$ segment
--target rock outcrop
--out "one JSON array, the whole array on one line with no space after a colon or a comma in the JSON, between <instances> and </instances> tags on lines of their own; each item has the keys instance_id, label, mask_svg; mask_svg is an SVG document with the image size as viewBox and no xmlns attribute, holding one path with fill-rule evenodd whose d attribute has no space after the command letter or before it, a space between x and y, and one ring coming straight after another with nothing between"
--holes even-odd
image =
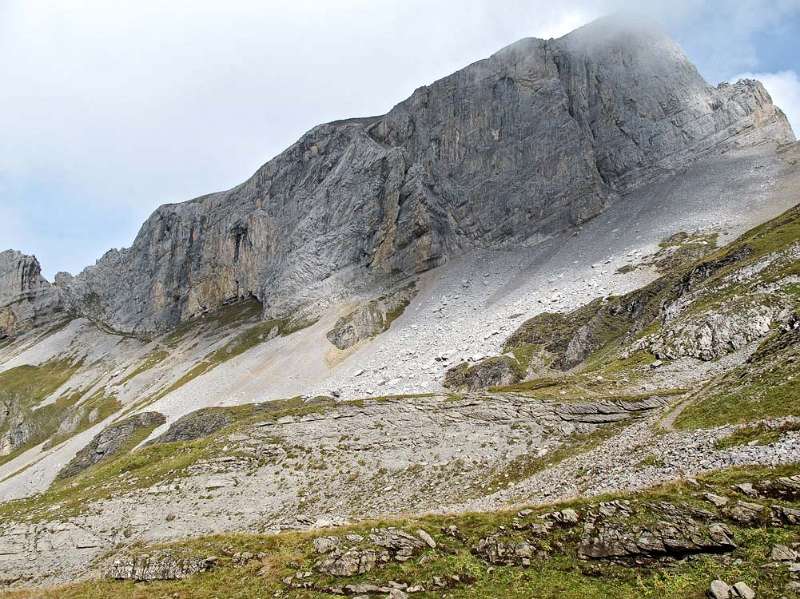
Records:
<instances>
[{"instance_id":1,"label":"rock outcrop","mask_svg":"<svg viewBox=\"0 0 800 599\"><path fill-rule=\"evenodd\" d=\"M430 269L469 247L497 248L531 244L590 219L631 189L680 169L704 153L766 142L788 142L794 138L784 114L774 106L762 85L754 80L709 87L673 41L654 29L605 19L556 40L526 39L419 90L384 116L344 120L318 126L236 188L183 203L161 206L145 223L130 249L112 250L78 276L63 282L68 303L75 311L121 331L148 331L166 328L232 298L254 295L263 303L266 316L281 316L298 305L321 304Z\"/></svg>"},{"instance_id":2,"label":"rock outcrop","mask_svg":"<svg viewBox=\"0 0 800 599\"><path fill-rule=\"evenodd\" d=\"M650 343L648 348L656 357L664 359L676 359L686 355L703 360L713 360L738 350L750 343L766 336L777 323L782 324L788 321L791 315L790 308L762 299L761 303L752 300L744 302L732 302L705 314L693 315L670 322Z\"/></svg>"},{"instance_id":3,"label":"rock outcrop","mask_svg":"<svg viewBox=\"0 0 800 599\"><path fill-rule=\"evenodd\" d=\"M166 422L165 416L157 412L143 412L127 418L106 428L93 438L89 444L78 452L74 458L58 473L57 478L64 479L74 476L91 466L115 455L125 448L138 432L145 430L150 430Z\"/></svg>"},{"instance_id":4,"label":"rock outcrop","mask_svg":"<svg viewBox=\"0 0 800 599\"><path fill-rule=\"evenodd\" d=\"M416 293L416 287L413 283L399 289L363 303L346 315L338 319L333 328L327 335L328 339L339 349L346 349L363 340L367 339L387 330L393 321L400 316Z\"/></svg>"},{"instance_id":5,"label":"rock outcrop","mask_svg":"<svg viewBox=\"0 0 800 599\"><path fill-rule=\"evenodd\" d=\"M151 444L194 440L207 436L225 427L233 422L233 417L223 410L210 408L192 412L180 418L170 425L166 432L148 443Z\"/></svg>"},{"instance_id":6,"label":"rock outcrop","mask_svg":"<svg viewBox=\"0 0 800 599\"><path fill-rule=\"evenodd\" d=\"M625 505L601 504L597 513L590 514L584 527L582 539L578 547L578 555L586 559L645 560L668 556L677 557L700 553L714 553L730 551L736 548L731 530L724 524L719 522L705 523L701 521L712 518L712 514L666 503L662 503L651 508L659 518L655 523L630 523L630 513Z\"/></svg>"},{"instance_id":7,"label":"rock outcrop","mask_svg":"<svg viewBox=\"0 0 800 599\"><path fill-rule=\"evenodd\" d=\"M487 389L494 386L502 386L514 384L522 380L525 375L525 369L519 365L516 359L503 355L484 359L477 363L472 365L466 362L457 365L448 370L443 383L443 387L456 391L475 391Z\"/></svg>"},{"instance_id":8,"label":"rock outcrop","mask_svg":"<svg viewBox=\"0 0 800 599\"><path fill-rule=\"evenodd\" d=\"M12 250L0 252L0 338L17 335L34 327L54 320L62 310L58 291L41 274L41 268L37 258Z\"/></svg>"},{"instance_id":9,"label":"rock outcrop","mask_svg":"<svg viewBox=\"0 0 800 599\"><path fill-rule=\"evenodd\" d=\"M208 570L213 564L213 558L208 559L193 557L183 557L174 555L168 552L160 552L150 555L146 554L135 556L125 555L115 558L107 571L107 576L113 579L139 581L174 580L186 578L194 574Z\"/></svg>"}]
</instances>

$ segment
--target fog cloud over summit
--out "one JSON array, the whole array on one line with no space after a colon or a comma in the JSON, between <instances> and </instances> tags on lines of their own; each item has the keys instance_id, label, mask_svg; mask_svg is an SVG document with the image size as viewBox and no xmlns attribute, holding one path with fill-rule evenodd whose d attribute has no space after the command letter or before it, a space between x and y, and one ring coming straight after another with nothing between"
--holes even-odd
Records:
<instances>
[{"instance_id":1,"label":"fog cloud over summit","mask_svg":"<svg viewBox=\"0 0 800 599\"><path fill-rule=\"evenodd\" d=\"M94 261L107 247L129 245L142 220L160 203L179 201L236 184L314 125L338 118L383 113L420 86L490 54L509 43L526 36L556 37L604 14L631 10L633 2L569 0L557 4L542 0L427 0L359 0L282 2L178 0L172 2L76 0L56 4L39 0L0 1L0 131L0 221L6 224L0 244L38 255L48 275L62 269L76 271ZM649 4L648 17L657 19L679 41L710 83L736 78L740 73L757 73L796 126L800 109L796 41L800 36L800 0L741 0L736 2L675 0Z\"/></svg>"}]
</instances>

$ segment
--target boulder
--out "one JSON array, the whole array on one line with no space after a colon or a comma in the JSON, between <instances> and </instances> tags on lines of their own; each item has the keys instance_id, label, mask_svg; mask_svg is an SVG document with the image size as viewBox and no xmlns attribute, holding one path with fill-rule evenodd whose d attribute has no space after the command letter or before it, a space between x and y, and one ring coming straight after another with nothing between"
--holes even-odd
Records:
<instances>
[{"instance_id":1,"label":"boulder","mask_svg":"<svg viewBox=\"0 0 800 599\"><path fill-rule=\"evenodd\" d=\"M733 596L743 599L755 599L756 595L754 591L745 582L741 582L741 581L734 584L732 588L732 592Z\"/></svg>"},{"instance_id":2,"label":"boulder","mask_svg":"<svg viewBox=\"0 0 800 599\"><path fill-rule=\"evenodd\" d=\"M179 556L166 552L156 554L132 556L120 556L114 559L106 573L107 577L119 580L145 581L166 580L174 580L186 578L194 574L208 570L212 565L212 561L205 558Z\"/></svg>"},{"instance_id":3,"label":"boulder","mask_svg":"<svg viewBox=\"0 0 800 599\"><path fill-rule=\"evenodd\" d=\"M328 340L339 349L344 350L364 340L375 336L387 330L393 321L401 315L416 293L416 287L413 283L366 302L362 304L346 315L338 319L333 328L327 334Z\"/></svg>"},{"instance_id":4,"label":"boulder","mask_svg":"<svg viewBox=\"0 0 800 599\"><path fill-rule=\"evenodd\" d=\"M218 408L205 408L186 414L171 424L166 432L148 443L157 444L181 441L189 441L206 437L232 423L233 417L227 410Z\"/></svg>"},{"instance_id":5,"label":"boulder","mask_svg":"<svg viewBox=\"0 0 800 599\"><path fill-rule=\"evenodd\" d=\"M773 546L770 553L770 559L777 561L783 561L792 562L798 559L798 553L784 544L778 544Z\"/></svg>"},{"instance_id":6,"label":"boulder","mask_svg":"<svg viewBox=\"0 0 800 599\"><path fill-rule=\"evenodd\" d=\"M319 554L327 554L332 552L341 546L342 542L338 537L319 537L314 539L313 543L316 551Z\"/></svg>"},{"instance_id":7,"label":"boulder","mask_svg":"<svg viewBox=\"0 0 800 599\"><path fill-rule=\"evenodd\" d=\"M431 548L435 549L437 545L436 542L431 535L422 529L418 529L415 534Z\"/></svg>"},{"instance_id":8,"label":"boulder","mask_svg":"<svg viewBox=\"0 0 800 599\"><path fill-rule=\"evenodd\" d=\"M707 492L702 496L707 500L712 503L716 507L722 507L728 504L729 501L727 497L721 496L713 493Z\"/></svg>"},{"instance_id":9,"label":"boulder","mask_svg":"<svg viewBox=\"0 0 800 599\"><path fill-rule=\"evenodd\" d=\"M620 519L610 514L604 515L600 512L587 518L578 548L578 556L587 559L610 559L622 561L676 557L702 553L716 553L730 551L736 547L731 531L723 524L714 522L705 525L699 519L706 520L713 515L687 506L662 503L651 504L637 511L646 517L645 522L635 518Z\"/></svg>"},{"instance_id":10,"label":"boulder","mask_svg":"<svg viewBox=\"0 0 800 599\"><path fill-rule=\"evenodd\" d=\"M737 501L735 505L727 510L726 513L732 519L741 524L750 526L765 522L769 519L770 511L768 507L756 503L741 501Z\"/></svg>"},{"instance_id":11,"label":"boulder","mask_svg":"<svg viewBox=\"0 0 800 599\"><path fill-rule=\"evenodd\" d=\"M451 368L446 373L443 386L454 391L476 391L486 389L490 387L510 385L521 381L526 374L513 357L503 355L494 357L486 358L473 365L465 362Z\"/></svg>"},{"instance_id":12,"label":"boulder","mask_svg":"<svg viewBox=\"0 0 800 599\"><path fill-rule=\"evenodd\" d=\"M318 572L332 576L343 577L353 576L357 574L363 574L372 570L375 566L378 559L378 555L376 551L371 549L360 549L352 548L342 552L334 552L331 556L316 563L315 568Z\"/></svg>"},{"instance_id":13,"label":"boulder","mask_svg":"<svg viewBox=\"0 0 800 599\"><path fill-rule=\"evenodd\" d=\"M771 505L772 519L772 523L777 526L784 525L796 525L800 524L800 509L792 508L780 505Z\"/></svg>"},{"instance_id":14,"label":"boulder","mask_svg":"<svg viewBox=\"0 0 800 599\"><path fill-rule=\"evenodd\" d=\"M483 538L472 548L473 553L491 564L498 565L530 565L530 560L534 556L535 548L529 542L516 539L501 531Z\"/></svg>"},{"instance_id":15,"label":"boulder","mask_svg":"<svg viewBox=\"0 0 800 599\"><path fill-rule=\"evenodd\" d=\"M731 596L731 587L721 580L718 579L711 582L707 595L711 599L729 599Z\"/></svg>"},{"instance_id":16,"label":"boulder","mask_svg":"<svg viewBox=\"0 0 800 599\"><path fill-rule=\"evenodd\" d=\"M757 482L753 486L756 492L761 496L774 499L782 499L791 501L800 499L800 475L796 475L789 477L782 477L772 480L766 480Z\"/></svg>"},{"instance_id":17,"label":"boulder","mask_svg":"<svg viewBox=\"0 0 800 599\"><path fill-rule=\"evenodd\" d=\"M315 552L326 556L316 562L315 568L318 572L332 576L345 577L368 572L375 568L377 564L393 560L403 562L410 559L425 547L430 545L418 533L416 536L397 528L373 528L366 539L358 535L347 535L343 537L319 537L314 540Z\"/></svg>"}]
</instances>

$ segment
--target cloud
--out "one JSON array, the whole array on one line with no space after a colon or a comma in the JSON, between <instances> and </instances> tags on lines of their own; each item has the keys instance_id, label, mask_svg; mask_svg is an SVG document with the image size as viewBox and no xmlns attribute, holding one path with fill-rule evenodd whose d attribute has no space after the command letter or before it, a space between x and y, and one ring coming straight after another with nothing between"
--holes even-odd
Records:
<instances>
[{"instance_id":1,"label":"cloud","mask_svg":"<svg viewBox=\"0 0 800 599\"><path fill-rule=\"evenodd\" d=\"M789 120L796 137L800 134L800 79L795 71L790 70L771 73L742 73L731 80L736 81L743 79L756 79L762 82L772 98L774 103L783 110Z\"/></svg>"},{"instance_id":2,"label":"cloud","mask_svg":"<svg viewBox=\"0 0 800 599\"><path fill-rule=\"evenodd\" d=\"M60 269L78 270L111 246L129 245L141 221L159 204L180 201L237 184L313 126L334 119L385 112L419 86L446 75L524 36L557 37L601 15L633 7L632 0L411 0L340 0L336 2L259 0L115 0L73 0L56 4L47 0L0 0L0 190L4 214L15 214L26 248L35 248L47 273ZM663 0L648 4L648 16L662 20L713 83L739 71L777 70L759 63L754 34L776 27L800 8L800 0ZM0 237L0 247L20 242L20 235Z\"/></svg>"}]
</instances>

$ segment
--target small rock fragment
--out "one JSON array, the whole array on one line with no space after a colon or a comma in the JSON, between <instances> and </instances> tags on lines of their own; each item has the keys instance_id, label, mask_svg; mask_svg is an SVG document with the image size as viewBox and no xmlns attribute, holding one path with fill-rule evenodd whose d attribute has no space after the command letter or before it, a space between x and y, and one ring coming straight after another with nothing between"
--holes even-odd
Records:
<instances>
[{"instance_id":1,"label":"small rock fragment","mask_svg":"<svg viewBox=\"0 0 800 599\"><path fill-rule=\"evenodd\" d=\"M733 589L732 589L736 596L742 599L755 599L755 592L744 582L741 581L734 584Z\"/></svg>"},{"instance_id":2,"label":"small rock fragment","mask_svg":"<svg viewBox=\"0 0 800 599\"><path fill-rule=\"evenodd\" d=\"M319 537L314 539L313 543L316 551L319 554L326 554L332 552L340 546L341 542L339 538L335 537Z\"/></svg>"},{"instance_id":3,"label":"small rock fragment","mask_svg":"<svg viewBox=\"0 0 800 599\"><path fill-rule=\"evenodd\" d=\"M798 557L797 552L785 545L777 544L772 549L770 555L770 559L777 561L795 561Z\"/></svg>"},{"instance_id":4,"label":"small rock fragment","mask_svg":"<svg viewBox=\"0 0 800 599\"><path fill-rule=\"evenodd\" d=\"M418 529L415 534L431 548L434 549L436 548L436 542L429 533L422 529Z\"/></svg>"},{"instance_id":5,"label":"small rock fragment","mask_svg":"<svg viewBox=\"0 0 800 599\"><path fill-rule=\"evenodd\" d=\"M710 502L717 507L723 507L729 502L728 498L708 492L704 494L704 498Z\"/></svg>"},{"instance_id":6,"label":"small rock fragment","mask_svg":"<svg viewBox=\"0 0 800 599\"><path fill-rule=\"evenodd\" d=\"M724 581L717 579L712 582L708 591L708 595L710 599L730 599L731 595L731 588Z\"/></svg>"}]
</instances>

